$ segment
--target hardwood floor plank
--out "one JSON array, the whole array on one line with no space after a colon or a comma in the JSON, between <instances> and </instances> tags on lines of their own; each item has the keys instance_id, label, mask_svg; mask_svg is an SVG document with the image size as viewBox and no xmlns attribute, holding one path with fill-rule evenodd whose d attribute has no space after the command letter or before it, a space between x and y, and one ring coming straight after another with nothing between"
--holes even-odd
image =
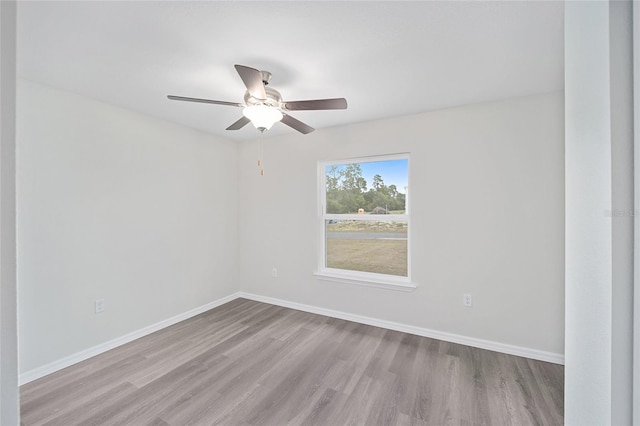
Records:
<instances>
[{"instance_id":1,"label":"hardwood floor plank","mask_svg":"<svg viewBox=\"0 0 640 426\"><path fill-rule=\"evenodd\" d=\"M374 400L370 408L365 424L378 425L394 425L398 423L399 419L399 406L398 408L399 399L403 397L402 390L404 385L399 377L392 373L386 373L381 381L381 385L378 389L377 393L371 396Z\"/></svg>"},{"instance_id":2,"label":"hardwood floor plank","mask_svg":"<svg viewBox=\"0 0 640 426\"><path fill-rule=\"evenodd\" d=\"M358 425L365 424L367 418L375 402L371 395L376 395L381 393L383 384L381 380L375 380L363 374L351 393L344 400L342 406L337 408L331 417L331 421L326 424L343 425Z\"/></svg>"},{"instance_id":3,"label":"hardwood floor plank","mask_svg":"<svg viewBox=\"0 0 640 426\"><path fill-rule=\"evenodd\" d=\"M462 399L459 393L461 389L457 383L461 381L460 374L460 357L449 355L438 356L435 366L434 382L432 384L433 389L437 389L433 399L432 409L429 413L427 423L437 425L460 424L460 411L466 408L462 404Z\"/></svg>"},{"instance_id":4,"label":"hardwood floor plank","mask_svg":"<svg viewBox=\"0 0 640 426\"><path fill-rule=\"evenodd\" d=\"M337 400L339 399L341 395L333 389L326 389L320 396L320 398L313 404L309 404L312 408L310 413L300 422L295 418L291 420L290 424L299 424L305 426L328 424L328 419L339 403Z\"/></svg>"},{"instance_id":5,"label":"hardwood floor plank","mask_svg":"<svg viewBox=\"0 0 640 426\"><path fill-rule=\"evenodd\" d=\"M403 333L390 330L386 330L379 342L373 357L365 370L365 373L373 378L382 379L389 369L397 351L397 349L403 337Z\"/></svg>"},{"instance_id":6,"label":"hardwood floor plank","mask_svg":"<svg viewBox=\"0 0 640 426\"><path fill-rule=\"evenodd\" d=\"M438 349L439 341L432 339L420 339L418 349L416 355L412 378L409 379L411 384L408 388L408 397L404 399L401 408L401 412L408 415L417 422L423 422L429 418L432 408L434 393L439 391L434 386L434 376L433 372L436 371L436 364L438 357Z\"/></svg>"},{"instance_id":7,"label":"hardwood floor plank","mask_svg":"<svg viewBox=\"0 0 640 426\"><path fill-rule=\"evenodd\" d=\"M337 391L350 395L360 380L371 360L374 356L381 337L386 330L380 328L367 326L367 334L360 341L357 350L349 360L339 360L333 365L331 370L326 376L323 381L328 387Z\"/></svg>"},{"instance_id":8,"label":"hardwood floor plank","mask_svg":"<svg viewBox=\"0 0 640 426\"><path fill-rule=\"evenodd\" d=\"M462 422L466 424L473 424L488 425L492 424L489 409L489 400L487 380L484 359L488 352L475 350L467 346L460 356L462 357L460 365L464 366L461 386L466 386L466 388L462 388L460 392L462 404L468 409L460 411Z\"/></svg>"},{"instance_id":9,"label":"hardwood floor plank","mask_svg":"<svg viewBox=\"0 0 640 426\"><path fill-rule=\"evenodd\" d=\"M50 426L64 426L76 424L87 424L86 419L90 418L115 403L122 400L135 392L139 389L127 381L119 385L114 387L106 392L95 396L89 400L82 403L83 410L68 410L61 413L57 413L51 420L46 421L45 425Z\"/></svg>"},{"instance_id":10,"label":"hardwood floor plank","mask_svg":"<svg viewBox=\"0 0 640 426\"><path fill-rule=\"evenodd\" d=\"M152 352L148 350L141 352L146 354L147 362L144 367L137 371L129 377L129 380L138 387L142 387L160 377L170 370L190 361L198 356L204 355L207 357L216 358L210 351L211 348L231 337L239 333L247 330L247 326L239 324L234 324L223 328L224 332L212 332L210 336L199 340L188 338L188 344L181 340L181 344L169 345L163 348L157 348Z\"/></svg>"},{"instance_id":11,"label":"hardwood floor plank","mask_svg":"<svg viewBox=\"0 0 640 426\"><path fill-rule=\"evenodd\" d=\"M21 387L22 421L24 425L223 425L462 425L560 425L563 421L563 392L564 370L562 366L507 355L242 299L236 300Z\"/></svg>"},{"instance_id":12,"label":"hardwood floor plank","mask_svg":"<svg viewBox=\"0 0 640 426\"><path fill-rule=\"evenodd\" d=\"M139 424L147 416L154 417L155 413L159 411L159 407L168 403L171 398L191 381L207 370L202 364L193 362L171 371L155 381L116 402L111 406L105 408L86 420L86 423L96 425L124 425Z\"/></svg>"},{"instance_id":13,"label":"hardwood floor plank","mask_svg":"<svg viewBox=\"0 0 640 426\"><path fill-rule=\"evenodd\" d=\"M299 362L290 366L289 371L280 377L274 376L268 376L270 380L266 380L261 383L265 391L263 396L257 400L255 405L247 414L245 419L248 423L260 425L267 424L286 424L293 418L302 405L309 402L320 387L320 383L322 378L330 368L333 361L330 354L335 350L327 345L319 344L302 356Z\"/></svg>"},{"instance_id":14,"label":"hardwood floor plank","mask_svg":"<svg viewBox=\"0 0 640 426\"><path fill-rule=\"evenodd\" d=\"M135 355L112 366L106 367L89 374L68 382L63 386L50 391L44 388L41 393L34 395L30 398L23 400L21 407L23 411L21 416L22 422L26 424L37 423L41 419L48 418L69 406L84 403L98 394L125 381L122 377L135 371L144 361L143 357Z\"/></svg>"}]
</instances>

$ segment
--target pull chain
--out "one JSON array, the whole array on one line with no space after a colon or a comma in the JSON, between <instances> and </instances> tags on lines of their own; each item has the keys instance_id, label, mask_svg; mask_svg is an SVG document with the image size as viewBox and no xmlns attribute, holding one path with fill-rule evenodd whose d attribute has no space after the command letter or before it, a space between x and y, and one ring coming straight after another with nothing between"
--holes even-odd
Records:
<instances>
[{"instance_id":1,"label":"pull chain","mask_svg":"<svg viewBox=\"0 0 640 426\"><path fill-rule=\"evenodd\" d=\"M259 145L259 150L257 164L260 169L260 175L263 176L264 174L264 167L263 162L264 164L263 155L264 151L263 146L264 142L263 141L263 135L264 131L260 131L260 138L258 143Z\"/></svg>"}]
</instances>

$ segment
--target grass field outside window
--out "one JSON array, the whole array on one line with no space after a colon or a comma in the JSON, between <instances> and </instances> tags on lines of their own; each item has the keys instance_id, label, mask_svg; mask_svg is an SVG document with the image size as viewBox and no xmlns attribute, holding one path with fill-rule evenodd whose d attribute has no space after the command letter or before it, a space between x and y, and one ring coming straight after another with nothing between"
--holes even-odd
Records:
<instances>
[{"instance_id":1,"label":"grass field outside window","mask_svg":"<svg viewBox=\"0 0 640 426\"><path fill-rule=\"evenodd\" d=\"M320 272L339 274L342 270L351 277L362 275L363 279L379 277L386 277L405 282L410 278L409 246L408 183L408 155L396 155L337 162L320 163L320 201L321 205L322 239Z\"/></svg>"}]
</instances>

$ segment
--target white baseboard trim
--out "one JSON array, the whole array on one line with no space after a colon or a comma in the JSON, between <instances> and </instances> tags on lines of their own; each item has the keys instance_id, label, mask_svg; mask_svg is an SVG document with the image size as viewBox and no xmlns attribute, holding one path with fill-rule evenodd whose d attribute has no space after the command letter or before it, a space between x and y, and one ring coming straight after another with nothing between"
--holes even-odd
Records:
<instances>
[{"instance_id":1,"label":"white baseboard trim","mask_svg":"<svg viewBox=\"0 0 640 426\"><path fill-rule=\"evenodd\" d=\"M135 340L239 298L243 298L311 313L318 314L359 323L436 339L440 340L537 360L564 365L564 355L459 335L354 314L323 308L245 292L237 292L175 316L127 334L68 356L19 375L19 385L25 384Z\"/></svg>"},{"instance_id":2,"label":"white baseboard trim","mask_svg":"<svg viewBox=\"0 0 640 426\"><path fill-rule=\"evenodd\" d=\"M137 339L195 316L236 299L239 297L239 293L234 293L183 313L127 334L68 356L45 365L20 374L19 379L19 385L25 384L97 355L125 344Z\"/></svg>"},{"instance_id":3,"label":"white baseboard trim","mask_svg":"<svg viewBox=\"0 0 640 426\"><path fill-rule=\"evenodd\" d=\"M348 313L274 298L240 291L236 296L243 298L312 313L355 322L416 335L493 351L552 363L564 365L564 355L550 352L474 338L415 326Z\"/></svg>"}]
</instances>

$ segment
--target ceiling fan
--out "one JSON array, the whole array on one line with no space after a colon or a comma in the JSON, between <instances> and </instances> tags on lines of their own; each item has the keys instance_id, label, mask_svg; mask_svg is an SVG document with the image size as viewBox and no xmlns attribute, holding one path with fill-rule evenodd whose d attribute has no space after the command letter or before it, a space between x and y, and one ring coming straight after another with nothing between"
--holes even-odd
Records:
<instances>
[{"instance_id":1,"label":"ceiling fan","mask_svg":"<svg viewBox=\"0 0 640 426\"><path fill-rule=\"evenodd\" d=\"M288 114L289 111L304 110L326 110L347 109L347 99L341 98L294 101L283 101L280 93L276 90L267 86L271 78L271 73L267 71L262 71L242 65L234 65L247 90L244 95L244 103L240 103L167 95L170 100L206 103L243 108L243 116L225 130L238 130L250 122L262 133L271 128L274 123L280 121L290 127L304 134L314 131L312 127L300 121Z\"/></svg>"}]
</instances>

